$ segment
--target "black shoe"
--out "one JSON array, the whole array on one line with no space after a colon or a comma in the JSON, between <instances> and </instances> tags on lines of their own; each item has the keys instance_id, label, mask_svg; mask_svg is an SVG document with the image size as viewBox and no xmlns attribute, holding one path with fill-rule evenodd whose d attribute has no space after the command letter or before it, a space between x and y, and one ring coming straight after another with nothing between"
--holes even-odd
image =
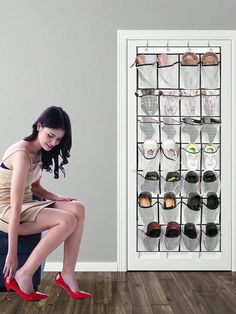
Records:
<instances>
[{"instance_id":1,"label":"black shoe","mask_svg":"<svg viewBox=\"0 0 236 314\"><path fill-rule=\"evenodd\" d=\"M186 223L184 226L184 233L187 237L191 239L195 239L197 236L197 234L195 226L193 223Z\"/></svg>"},{"instance_id":2,"label":"black shoe","mask_svg":"<svg viewBox=\"0 0 236 314\"><path fill-rule=\"evenodd\" d=\"M151 180L155 181L159 179L159 176L157 172L155 171L151 172L147 172L146 177L145 175L145 180Z\"/></svg>"},{"instance_id":3,"label":"black shoe","mask_svg":"<svg viewBox=\"0 0 236 314\"><path fill-rule=\"evenodd\" d=\"M200 210L201 202L201 196L196 192L192 192L191 194L190 192L187 203L188 208L195 211L199 211Z\"/></svg>"},{"instance_id":4,"label":"black shoe","mask_svg":"<svg viewBox=\"0 0 236 314\"><path fill-rule=\"evenodd\" d=\"M217 195L218 194L214 192L211 192L207 193L207 207L210 209L217 209L219 205L219 200Z\"/></svg>"},{"instance_id":5,"label":"black shoe","mask_svg":"<svg viewBox=\"0 0 236 314\"><path fill-rule=\"evenodd\" d=\"M168 192L164 194L164 201L163 208L166 209L172 209L176 207L176 197L175 193L171 192Z\"/></svg>"},{"instance_id":6,"label":"black shoe","mask_svg":"<svg viewBox=\"0 0 236 314\"><path fill-rule=\"evenodd\" d=\"M211 222L209 223L207 223L206 226L206 235L209 237L214 237L218 234L218 230L216 224Z\"/></svg>"},{"instance_id":7,"label":"black shoe","mask_svg":"<svg viewBox=\"0 0 236 314\"><path fill-rule=\"evenodd\" d=\"M199 180L198 174L194 171L190 171L186 173L185 180L190 183L197 183Z\"/></svg>"},{"instance_id":8,"label":"black shoe","mask_svg":"<svg viewBox=\"0 0 236 314\"><path fill-rule=\"evenodd\" d=\"M179 172L175 171L176 172L168 172L166 177L166 181L169 182L176 182L181 180L181 176Z\"/></svg>"},{"instance_id":9,"label":"black shoe","mask_svg":"<svg viewBox=\"0 0 236 314\"><path fill-rule=\"evenodd\" d=\"M215 172L211 170L208 170L204 172L203 177L203 181L207 183L216 181L217 177L216 179L216 175Z\"/></svg>"}]
</instances>

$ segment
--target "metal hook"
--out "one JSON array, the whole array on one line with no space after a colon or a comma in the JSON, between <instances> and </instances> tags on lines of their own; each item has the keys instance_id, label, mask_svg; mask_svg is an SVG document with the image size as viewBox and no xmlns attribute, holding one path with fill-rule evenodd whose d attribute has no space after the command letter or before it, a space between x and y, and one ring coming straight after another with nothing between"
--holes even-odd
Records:
<instances>
[{"instance_id":1,"label":"metal hook","mask_svg":"<svg viewBox=\"0 0 236 314\"><path fill-rule=\"evenodd\" d=\"M145 51L148 51L148 39L147 41Z\"/></svg>"},{"instance_id":2,"label":"metal hook","mask_svg":"<svg viewBox=\"0 0 236 314\"><path fill-rule=\"evenodd\" d=\"M169 40L167 40L167 46L166 50L167 52L170 51L169 44Z\"/></svg>"},{"instance_id":3,"label":"metal hook","mask_svg":"<svg viewBox=\"0 0 236 314\"><path fill-rule=\"evenodd\" d=\"M189 39L187 43L188 51L191 51L191 49L189 45Z\"/></svg>"},{"instance_id":4,"label":"metal hook","mask_svg":"<svg viewBox=\"0 0 236 314\"><path fill-rule=\"evenodd\" d=\"M210 46L210 40L208 40L208 45L209 51L213 51L213 50Z\"/></svg>"}]
</instances>

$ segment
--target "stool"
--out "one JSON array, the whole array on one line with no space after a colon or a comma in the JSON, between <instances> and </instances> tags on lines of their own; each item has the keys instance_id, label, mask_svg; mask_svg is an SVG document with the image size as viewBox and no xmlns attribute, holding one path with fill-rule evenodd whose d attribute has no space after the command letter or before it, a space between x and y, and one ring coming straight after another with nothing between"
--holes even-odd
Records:
<instances>
[{"instance_id":1,"label":"stool","mask_svg":"<svg viewBox=\"0 0 236 314\"><path fill-rule=\"evenodd\" d=\"M25 262L33 250L36 245L37 245L41 238L42 233L38 233L36 234L30 235L18 236L18 246L17 250L18 262L18 268L22 267L22 266ZM8 250L8 233L6 233L2 231L0 231L0 291L6 291L6 289L4 283L3 269L5 264L6 257ZM41 275L44 269L44 264L46 263L42 263L35 273L33 277L33 282L34 290L37 292L38 288L39 283L40 285ZM34 195L32 197L33 200L44 200Z\"/></svg>"},{"instance_id":2,"label":"stool","mask_svg":"<svg viewBox=\"0 0 236 314\"><path fill-rule=\"evenodd\" d=\"M20 268L25 262L33 250L36 245L37 245L41 238L41 233L37 233L32 235L18 236L18 246L17 250L18 262L18 268ZM0 291L6 291L4 283L3 268L5 264L6 257L8 250L8 233L7 233L0 231ZM41 265L35 273L33 277L33 285L36 292L38 290L38 286L40 283L41 278L41 274L43 270L43 266Z\"/></svg>"}]
</instances>

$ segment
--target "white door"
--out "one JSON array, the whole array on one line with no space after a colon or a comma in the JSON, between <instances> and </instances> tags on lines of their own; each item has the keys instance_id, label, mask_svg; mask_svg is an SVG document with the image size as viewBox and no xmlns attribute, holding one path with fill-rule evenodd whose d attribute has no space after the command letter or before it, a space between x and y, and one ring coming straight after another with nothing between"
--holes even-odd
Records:
<instances>
[{"instance_id":1,"label":"white door","mask_svg":"<svg viewBox=\"0 0 236 314\"><path fill-rule=\"evenodd\" d=\"M190 41L191 45L185 40L170 40L167 48L166 41L154 40L129 40L127 58L127 109L128 123L127 146L128 155L127 159L128 165L127 169L128 187L127 212L128 270L231 270L231 146L231 42L226 40L211 40L209 49L207 40ZM216 150L216 154L209 156L217 160L212 169L216 176L219 189L210 185L209 191L202 182L195 192L199 192L203 202L198 211L189 210L188 205L189 194L183 192L187 172L191 170L198 174L199 182L203 181L203 175L208 169L205 163L208 156L204 150L207 144L212 144ZM169 191L166 187L167 173L176 170L181 174L181 181L170 184L176 196L174 209L168 211L163 209L164 195ZM211 119L220 120L222 124L213 123L216 136L209 131L208 126L203 130L203 125L193 126L194 132L183 130L183 119L189 116L198 121L205 116L210 116ZM179 151L178 156L179 168L170 163L163 152L163 143L165 139L170 139L177 143ZM182 67L181 62L183 55L186 51L195 53L198 57L199 65ZM203 66L203 54L212 49L217 55L220 61L217 67L213 65ZM181 228L179 236L173 238L166 235L170 220L176 222ZM216 211L206 207L211 190L217 194L219 203ZM153 147L155 157L150 159L145 153L144 142L148 145L153 145L153 138L157 143L157 153ZM187 144L192 142L196 144L198 155L193 156L193 165L188 158ZM196 234L193 238L186 236L184 229L187 222L192 222L196 229ZM159 230L154 228L154 237L148 236L148 224L154 221L160 228L160 237L156 237ZM140 207L140 193L149 189L151 188L152 199L144 198L144 207ZM151 182L145 179L146 174L154 171L158 173L158 181ZM213 223L217 228L216 234L210 236L206 229L207 223ZM131 67L137 55L142 55L139 59L140 67ZM159 64L155 62L160 55ZM151 206L146 208L148 200Z\"/></svg>"}]
</instances>

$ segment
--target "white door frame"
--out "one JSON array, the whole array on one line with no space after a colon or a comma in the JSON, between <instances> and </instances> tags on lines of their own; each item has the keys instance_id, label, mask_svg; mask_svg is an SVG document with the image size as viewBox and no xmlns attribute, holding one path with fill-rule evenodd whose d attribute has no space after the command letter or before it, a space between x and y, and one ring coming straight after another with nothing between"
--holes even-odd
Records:
<instances>
[{"instance_id":1,"label":"white door frame","mask_svg":"<svg viewBox=\"0 0 236 314\"><path fill-rule=\"evenodd\" d=\"M231 83L232 88L231 103L236 104L236 94L232 84L236 82L236 31L230 30L199 30L147 30L118 30L117 33L117 105L117 271L127 271L127 260L128 256L127 251L127 192L128 188L127 177L127 94L127 71L129 66L127 63L127 48L129 40L165 40L169 39L178 40L191 40L206 40L206 42L214 40L230 40L232 45L232 72L230 73L232 78ZM236 195L236 182L234 178L236 177L236 166L234 162L236 155L236 109L232 104L232 140L231 144L232 176L232 187L231 196ZM236 208L236 201L233 197L231 200L232 220L232 271L236 271L236 229L233 223L236 219L236 213L234 209Z\"/></svg>"}]
</instances>

